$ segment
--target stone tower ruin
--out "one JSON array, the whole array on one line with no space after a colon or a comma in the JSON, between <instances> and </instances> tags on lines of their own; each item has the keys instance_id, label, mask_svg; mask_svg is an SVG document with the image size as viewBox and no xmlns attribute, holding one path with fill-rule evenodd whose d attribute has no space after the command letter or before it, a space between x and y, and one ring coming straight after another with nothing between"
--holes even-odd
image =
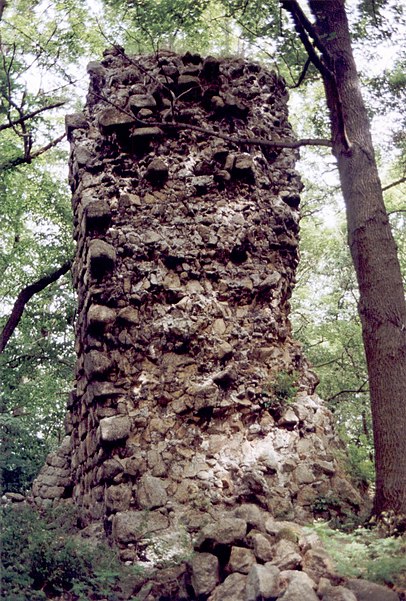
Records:
<instances>
[{"instance_id":1,"label":"stone tower ruin","mask_svg":"<svg viewBox=\"0 0 406 601\"><path fill-rule=\"evenodd\" d=\"M298 259L299 195L302 186L295 168L297 150L254 145L243 139L294 140L287 113L287 91L279 75L239 59L225 60L162 52L150 56L128 57L120 47L105 52L102 62L88 65L91 83L84 112L68 116L65 123L71 146L70 172L77 252L73 273L78 296L75 382L66 417L66 437L59 451L50 455L33 489L38 503L69 497L82 509L85 522L102 521L106 532L120 548L123 560L139 559L142 536L156 534L161 541L185 533L190 537L206 527L209 517L233 515L236 527L257 509L276 519L308 519L320 498L336 497L344 505L358 507L361 498L341 473L336 458L337 441L329 412L313 392L316 382L290 332L289 305ZM292 397L292 383L299 389Z\"/></svg>"}]
</instances>

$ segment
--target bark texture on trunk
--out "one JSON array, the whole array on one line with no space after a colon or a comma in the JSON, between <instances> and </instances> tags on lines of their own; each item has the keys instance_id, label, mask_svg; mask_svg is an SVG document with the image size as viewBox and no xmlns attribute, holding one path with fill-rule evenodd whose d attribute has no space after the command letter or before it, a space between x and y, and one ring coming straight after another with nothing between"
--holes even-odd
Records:
<instances>
[{"instance_id":1,"label":"bark texture on trunk","mask_svg":"<svg viewBox=\"0 0 406 601\"><path fill-rule=\"evenodd\" d=\"M359 309L369 376L376 459L376 486L375 513L390 510L406 514L406 305L397 250L386 212L370 132L370 127L353 56L344 0L310 0L309 4L316 20L316 32L324 42L329 56L324 58L335 79L323 74L332 127L333 152L337 159L343 194L346 204L349 244L358 280L360 295ZM344 131L340 124L342 116L345 127Z\"/></svg>"}]
</instances>

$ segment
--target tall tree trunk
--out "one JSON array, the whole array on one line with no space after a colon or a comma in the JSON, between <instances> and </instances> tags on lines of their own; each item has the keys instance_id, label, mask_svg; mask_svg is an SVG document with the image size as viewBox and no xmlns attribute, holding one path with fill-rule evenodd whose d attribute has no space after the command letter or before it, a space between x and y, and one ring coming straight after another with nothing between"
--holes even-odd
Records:
<instances>
[{"instance_id":1,"label":"tall tree trunk","mask_svg":"<svg viewBox=\"0 0 406 601\"><path fill-rule=\"evenodd\" d=\"M376 483L375 513L390 509L406 515L406 304L396 246L385 209L370 131L370 125L360 89L359 81L353 56L344 0L308 0L315 19L315 33L326 49L323 59L327 69L322 73L331 117L333 152L337 159L342 189L346 205L349 244L357 276L360 295L359 308L369 377L375 451Z\"/></svg>"}]
</instances>

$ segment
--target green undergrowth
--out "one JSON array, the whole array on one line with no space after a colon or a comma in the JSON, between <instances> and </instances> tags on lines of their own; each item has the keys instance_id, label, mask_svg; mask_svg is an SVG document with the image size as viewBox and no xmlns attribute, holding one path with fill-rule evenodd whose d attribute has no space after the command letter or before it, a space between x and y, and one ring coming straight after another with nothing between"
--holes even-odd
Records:
<instances>
[{"instance_id":1,"label":"green undergrowth","mask_svg":"<svg viewBox=\"0 0 406 601\"><path fill-rule=\"evenodd\" d=\"M333 529L325 522L317 521L309 529L317 533L334 562L336 571L343 576L354 578L362 578L374 582L402 588L406 588L406 540L405 535L383 537L377 528L368 528L360 527L350 532L345 532Z\"/></svg>"},{"instance_id":2,"label":"green undergrowth","mask_svg":"<svg viewBox=\"0 0 406 601\"><path fill-rule=\"evenodd\" d=\"M113 550L106 545L99 542L90 544L80 540L76 533L77 516L72 508L65 508L40 514L38 511L28 506L12 506L1 509L2 533L1 541L2 555L2 587L0 598L9 601L44 601L48 599L62 598L67 601L122 601L131 599L130 588L141 576L134 567L123 565Z\"/></svg>"},{"instance_id":3,"label":"green undergrowth","mask_svg":"<svg viewBox=\"0 0 406 601\"><path fill-rule=\"evenodd\" d=\"M263 409L267 409L272 413L273 411L280 412L293 403L298 389L296 382L299 377L299 373L295 371L292 373L282 371L277 373L274 380L262 390L262 405Z\"/></svg>"}]
</instances>

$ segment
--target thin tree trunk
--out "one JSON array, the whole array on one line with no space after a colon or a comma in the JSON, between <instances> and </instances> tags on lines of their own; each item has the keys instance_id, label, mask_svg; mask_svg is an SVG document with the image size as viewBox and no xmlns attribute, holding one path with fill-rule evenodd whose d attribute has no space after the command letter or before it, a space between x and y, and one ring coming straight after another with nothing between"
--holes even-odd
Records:
<instances>
[{"instance_id":1,"label":"thin tree trunk","mask_svg":"<svg viewBox=\"0 0 406 601\"><path fill-rule=\"evenodd\" d=\"M47 286L56 281L63 275L68 272L73 262L70 260L66 262L59 268L53 272L41 278L35 282L25 287L19 294L15 302L11 313L0 335L0 353L3 352L9 340L17 326L21 318L26 305L33 295L45 289Z\"/></svg>"},{"instance_id":2,"label":"thin tree trunk","mask_svg":"<svg viewBox=\"0 0 406 601\"><path fill-rule=\"evenodd\" d=\"M375 451L376 493L374 510L378 514L385 510L406 514L406 304L396 246L386 212L370 132L370 125L360 89L360 85L352 52L348 23L343 0L308 0L316 21L315 31L326 47L328 56L324 58L335 81L325 72L323 76L332 125L333 152L337 159L342 189L346 205L349 244L358 281L360 296L359 308L369 379Z\"/></svg>"}]
</instances>

